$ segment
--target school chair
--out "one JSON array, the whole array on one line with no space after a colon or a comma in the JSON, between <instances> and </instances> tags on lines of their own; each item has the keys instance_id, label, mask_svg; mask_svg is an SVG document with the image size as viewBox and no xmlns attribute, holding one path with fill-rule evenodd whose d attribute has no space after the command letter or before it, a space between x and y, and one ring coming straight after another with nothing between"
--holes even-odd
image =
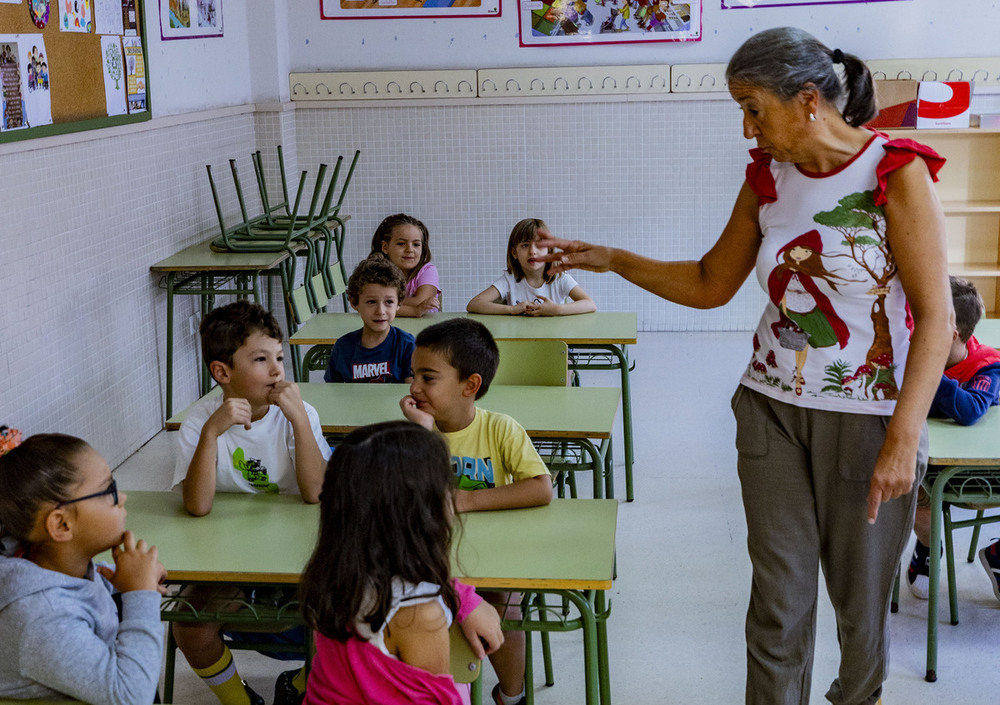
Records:
<instances>
[{"instance_id":1,"label":"school chair","mask_svg":"<svg viewBox=\"0 0 1000 705\"><path fill-rule=\"evenodd\" d=\"M944 544L944 554L948 583L950 622L953 626L959 624L953 530L970 527L975 527L967 558L970 563L974 560L981 525L1000 522L1000 515L985 515L985 509L1000 507L1000 468L985 466L930 466L922 483L931 500L932 545L936 534ZM930 578L928 602L926 671L925 680L935 683L937 675L938 582L941 558L939 544L930 548ZM952 505L976 511L975 518L957 521L953 520L951 512ZM897 571L891 602L891 612L897 612L902 568Z\"/></svg>"},{"instance_id":2,"label":"school chair","mask_svg":"<svg viewBox=\"0 0 1000 705\"><path fill-rule=\"evenodd\" d=\"M331 296L346 295L346 283L341 270L336 264L330 266L328 274L332 284L332 290L328 293L323 273L315 270L315 262L307 258L307 267L303 275L301 284L297 285L292 281L283 284L283 289L286 293L286 310L291 334L317 313L324 310ZM302 357L298 345L292 345L293 372L297 382L308 382L310 371L326 370L332 345L313 345Z\"/></svg>"},{"instance_id":3,"label":"school chair","mask_svg":"<svg viewBox=\"0 0 1000 705\"><path fill-rule=\"evenodd\" d=\"M204 622L224 624L227 631L247 631L251 628L266 632L278 632L298 626L305 626L304 644L268 643L241 640L225 637L226 644L232 650L254 650L262 653L275 652L301 654L308 671L315 648L312 633L301 616L294 586L281 588L265 588L261 597L256 594L260 587L245 586L250 594L239 597L221 596L217 598L199 596L197 605L181 593L179 585L161 601L161 620L167 622L163 687L163 703L172 703L173 695L177 645L171 627L172 622ZM219 589L229 591L234 585L221 585Z\"/></svg>"},{"instance_id":4,"label":"school chair","mask_svg":"<svg viewBox=\"0 0 1000 705\"><path fill-rule=\"evenodd\" d=\"M566 386L568 371L568 349L566 343L556 340L515 340L496 340L500 355L500 363L492 384L501 385ZM569 439L556 441L535 441L534 445L553 474L559 497L564 497L567 483L572 499L577 497L575 472L593 470L593 490L595 499L604 497L606 485L609 492L608 497L613 496L613 482L611 478L611 450L610 439L601 442L599 446L587 439Z\"/></svg>"}]
</instances>

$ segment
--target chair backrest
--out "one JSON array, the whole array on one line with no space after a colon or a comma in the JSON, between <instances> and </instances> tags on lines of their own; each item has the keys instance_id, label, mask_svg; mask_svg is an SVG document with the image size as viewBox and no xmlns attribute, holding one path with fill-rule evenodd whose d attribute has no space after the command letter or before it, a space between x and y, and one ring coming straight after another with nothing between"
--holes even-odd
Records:
<instances>
[{"instance_id":1,"label":"chair backrest","mask_svg":"<svg viewBox=\"0 0 1000 705\"><path fill-rule=\"evenodd\" d=\"M568 351L566 343L556 340L502 340L496 342L500 352L500 362L493 384L510 385L567 386L567 365Z\"/></svg>"},{"instance_id":2,"label":"chair backrest","mask_svg":"<svg viewBox=\"0 0 1000 705\"><path fill-rule=\"evenodd\" d=\"M479 677L481 670L481 661L476 657L457 620L454 620L449 630L450 642L450 667L449 671L456 683L464 684L473 682Z\"/></svg>"}]
</instances>

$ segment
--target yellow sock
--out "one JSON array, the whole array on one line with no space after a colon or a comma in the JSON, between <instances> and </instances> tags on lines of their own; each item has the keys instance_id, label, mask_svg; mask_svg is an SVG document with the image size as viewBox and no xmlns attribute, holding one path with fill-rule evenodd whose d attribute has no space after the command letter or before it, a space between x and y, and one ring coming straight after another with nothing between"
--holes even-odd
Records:
<instances>
[{"instance_id":1,"label":"yellow sock","mask_svg":"<svg viewBox=\"0 0 1000 705\"><path fill-rule=\"evenodd\" d=\"M236 669L232 654L228 646L224 646L224 652L221 658L213 665L203 669L192 669L216 695L223 705L251 705L249 696Z\"/></svg>"},{"instance_id":2,"label":"yellow sock","mask_svg":"<svg viewBox=\"0 0 1000 705\"><path fill-rule=\"evenodd\" d=\"M303 666L293 678L292 683L296 690L301 694L305 693L306 689L307 677L305 666Z\"/></svg>"}]
</instances>

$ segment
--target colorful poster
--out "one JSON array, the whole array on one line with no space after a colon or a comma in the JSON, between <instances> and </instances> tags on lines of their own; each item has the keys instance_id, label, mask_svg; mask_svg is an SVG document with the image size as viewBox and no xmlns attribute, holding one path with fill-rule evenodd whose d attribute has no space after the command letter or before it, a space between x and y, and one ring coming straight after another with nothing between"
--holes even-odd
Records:
<instances>
[{"instance_id":1,"label":"colorful poster","mask_svg":"<svg viewBox=\"0 0 1000 705\"><path fill-rule=\"evenodd\" d=\"M123 58L120 38L116 36L101 36L101 43L102 60L107 113L109 116L125 114L127 110L126 99L126 84Z\"/></svg>"},{"instance_id":2,"label":"colorful poster","mask_svg":"<svg viewBox=\"0 0 1000 705\"><path fill-rule=\"evenodd\" d=\"M20 35L18 45L21 51L20 64L23 69L22 74L25 78L26 88L24 95L26 118L29 127L52 124L49 70L43 35L37 35Z\"/></svg>"},{"instance_id":3,"label":"colorful poster","mask_svg":"<svg viewBox=\"0 0 1000 705\"><path fill-rule=\"evenodd\" d=\"M222 15L222 0L160 0L161 38L165 40L178 39L217 37L223 36Z\"/></svg>"},{"instance_id":4,"label":"colorful poster","mask_svg":"<svg viewBox=\"0 0 1000 705\"><path fill-rule=\"evenodd\" d=\"M25 106L23 98L24 92L21 79L19 61L18 42L0 40L0 89L2 89L2 98L0 98L0 130L5 131L26 128Z\"/></svg>"},{"instance_id":5,"label":"colorful poster","mask_svg":"<svg viewBox=\"0 0 1000 705\"><path fill-rule=\"evenodd\" d=\"M849 3L901 1L899 0L722 0L722 9L753 8L810 5L837 4Z\"/></svg>"},{"instance_id":6,"label":"colorful poster","mask_svg":"<svg viewBox=\"0 0 1000 705\"><path fill-rule=\"evenodd\" d=\"M321 0L321 19L380 19L425 17L448 17L501 16L500 0Z\"/></svg>"},{"instance_id":7,"label":"colorful poster","mask_svg":"<svg viewBox=\"0 0 1000 705\"><path fill-rule=\"evenodd\" d=\"M93 0L94 4L94 9L95 33L103 35L124 35L123 16L122 9L120 0Z\"/></svg>"},{"instance_id":8,"label":"colorful poster","mask_svg":"<svg viewBox=\"0 0 1000 705\"><path fill-rule=\"evenodd\" d=\"M123 38L126 68L126 81L128 108L129 113L141 112L146 110L146 83L145 70L141 40L137 38Z\"/></svg>"},{"instance_id":9,"label":"colorful poster","mask_svg":"<svg viewBox=\"0 0 1000 705\"><path fill-rule=\"evenodd\" d=\"M121 0L121 9L123 26L125 36L137 36L136 0Z\"/></svg>"},{"instance_id":10,"label":"colorful poster","mask_svg":"<svg viewBox=\"0 0 1000 705\"><path fill-rule=\"evenodd\" d=\"M43 30L48 24L50 16L50 4L49 0L29 0L29 12L32 20L36 27Z\"/></svg>"},{"instance_id":11,"label":"colorful poster","mask_svg":"<svg viewBox=\"0 0 1000 705\"><path fill-rule=\"evenodd\" d=\"M89 33L93 31L93 15L91 7L91 0L59 0L60 12L60 31Z\"/></svg>"},{"instance_id":12,"label":"colorful poster","mask_svg":"<svg viewBox=\"0 0 1000 705\"><path fill-rule=\"evenodd\" d=\"M520 46L559 46L604 43L625 43L659 41L701 41L701 0L680 3L669 0L519 0Z\"/></svg>"}]
</instances>

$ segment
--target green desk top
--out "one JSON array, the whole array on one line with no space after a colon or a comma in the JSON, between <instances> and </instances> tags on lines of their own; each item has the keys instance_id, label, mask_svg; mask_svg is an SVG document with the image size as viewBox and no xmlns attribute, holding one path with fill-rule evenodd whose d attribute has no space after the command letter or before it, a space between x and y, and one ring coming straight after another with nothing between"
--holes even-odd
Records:
<instances>
[{"instance_id":1,"label":"green desk top","mask_svg":"<svg viewBox=\"0 0 1000 705\"><path fill-rule=\"evenodd\" d=\"M510 415L522 425L533 438L575 438L602 439L610 437L620 398L620 390L616 388L592 387L547 387L499 385L491 387L486 396L476 403L480 407ZM403 419L398 401L408 393L408 386L400 384L349 384L299 383L303 399L316 407L324 433L346 433L358 427L383 421ZM166 430L177 430L186 414L186 410L168 419Z\"/></svg>"},{"instance_id":2,"label":"green desk top","mask_svg":"<svg viewBox=\"0 0 1000 705\"><path fill-rule=\"evenodd\" d=\"M295 583L313 549L320 506L304 504L298 496L230 493L217 493L211 514L194 518L184 511L179 493L135 491L126 493L127 525L138 537L156 546L172 581ZM616 500L553 500L548 507L463 514L455 531L454 574L476 587L538 589L610 589L612 578L617 510Z\"/></svg>"},{"instance_id":3,"label":"green desk top","mask_svg":"<svg viewBox=\"0 0 1000 705\"><path fill-rule=\"evenodd\" d=\"M928 420L929 443L929 463L937 465L1000 466L1000 407L994 406L973 426L962 426L950 420L933 418Z\"/></svg>"},{"instance_id":4,"label":"green desk top","mask_svg":"<svg viewBox=\"0 0 1000 705\"><path fill-rule=\"evenodd\" d=\"M977 324L974 334L978 341L982 344L995 348L1000 349L1000 318L993 318L991 319L983 319Z\"/></svg>"},{"instance_id":5,"label":"green desk top","mask_svg":"<svg viewBox=\"0 0 1000 705\"><path fill-rule=\"evenodd\" d=\"M394 325L415 335L428 326L446 319L464 316L483 322L497 340L561 340L569 344L635 344L637 337L637 315L633 312L599 312L567 316L542 317L489 315L446 312L418 318L395 318ZM305 323L290 339L291 344L330 344L346 333L362 327L360 316L353 313L320 313Z\"/></svg>"},{"instance_id":6,"label":"green desk top","mask_svg":"<svg viewBox=\"0 0 1000 705\"><path fill-rule=\"evenodd\" d=\"M260 271L274 268L289 256L288 251L270 252L216 252L210 249L211 239L188 247L163 260L156 263L149 268L154 272L187 272L230 271L237 272Z\"/></svg>"}]
</instances>

